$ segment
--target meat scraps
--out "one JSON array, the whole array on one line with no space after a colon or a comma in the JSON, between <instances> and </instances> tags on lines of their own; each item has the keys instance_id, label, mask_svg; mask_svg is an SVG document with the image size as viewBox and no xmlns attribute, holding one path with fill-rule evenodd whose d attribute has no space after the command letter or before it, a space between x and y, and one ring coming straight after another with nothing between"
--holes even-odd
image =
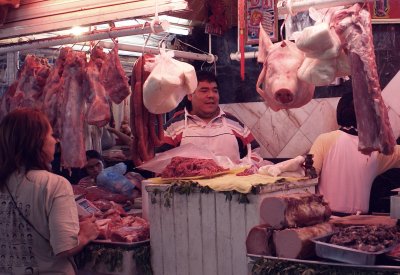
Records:
<instances>
[{"instance_id":1,"label":"meat scraps","mask_svg":"<svg viewBox=\"0 0 400 275\"><path fill-rule=\"evenodd\" d=\"M214 160L210 159L201 159L182 157L173 157L169 165L165 168L161 174L161 177L164 178L185 177L200 176L209 177L214 175L217 173L229 170L230 169L225 169L217 164Z\"/></svg>"},{"instance_id":2,"label":"meat scraps","mask_svg":"<svg viewBox=\"0 0 400 275\"><path fill-rule=\"evenodd\" d=\"M377 252L382 250L397 243L399 237L395 227L388 228L388 227L373 225L375 226L352 226L341 228L339 232L334 234L330 239L330 243L351 248L364 251L371 252Z\"/></svg>"}]
</instances>

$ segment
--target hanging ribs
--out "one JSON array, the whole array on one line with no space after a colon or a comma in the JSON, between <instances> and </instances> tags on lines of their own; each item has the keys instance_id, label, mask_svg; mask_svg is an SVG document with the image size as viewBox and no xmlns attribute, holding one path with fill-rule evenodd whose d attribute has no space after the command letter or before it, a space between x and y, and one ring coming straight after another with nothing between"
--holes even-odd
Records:
<instances>
[{"instance_id":1,"label":"hanging ribs","mask_svg":"<svg viewBox=\"0 0 400 275\"><path fill-rule=\"evenodd\" d=\"M365 154L369 154L376 150L387 155L392 154L396 143L391 126L389 121L387 109L382 98L375 58L370 15L368 11L362 8L358 3L349 8L336 12L333 17L331 23L334 27L350 57L352 81L355 111L357 119L357 124L359 139L358 149Z\"/></svg>"}]
</instances>

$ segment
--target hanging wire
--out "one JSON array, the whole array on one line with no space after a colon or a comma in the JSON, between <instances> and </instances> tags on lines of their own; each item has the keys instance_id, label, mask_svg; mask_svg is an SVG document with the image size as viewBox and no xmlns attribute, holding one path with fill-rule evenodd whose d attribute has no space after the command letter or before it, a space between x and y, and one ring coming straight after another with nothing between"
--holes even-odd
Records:
<instances>
[{"instance_id":1,"label":"hanging wire","mask_svg":"<svg viewBox=\"0 0 400 275\"><path fill-rule=\"evenodd\" d=\"M206 54L210 54L208 52L204 51L193 46L187 43L186 43L179 39L177 39L179 42L185 45L197 50L202 53Z\"/></svg>"}]
</instances>

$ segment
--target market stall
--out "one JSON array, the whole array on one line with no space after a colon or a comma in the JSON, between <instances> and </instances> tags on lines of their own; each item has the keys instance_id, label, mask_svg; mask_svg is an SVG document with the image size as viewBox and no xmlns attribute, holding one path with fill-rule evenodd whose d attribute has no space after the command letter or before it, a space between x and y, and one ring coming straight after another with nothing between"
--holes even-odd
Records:
<instances>
[{"instance_id":1,"label":"market stall","mask_svg":"<svg viewBox=\"0 0 400 275\"><path fill-rule=\"evenodd\" d=\"M235 174L213 178L211 184L209 180L199 180L172 182L168 184L152 183L157 180L149 180L144 182L148 193L144 195L144 209L148 207L148 218L151 225L151 238L152 266L155 274L247 274L246 237L252 227L261 223L259 208L261 201L268 196L298 192L314 192L317 179L274 178L258 175L240 177ZM231 188L235 183L229 187L222 183L227 182L226 177L230 178L235 177L239 178L237 186L248 186L247 193L240 193ZM216 191L212 188L220 189L226 191ZM211 189L202 187L212 185Z\"/></svg>"},{"instance_id":2,"label":"market stall","mask_svg":"<svg viewBox=\"0 0 400 275\"><path fill-rule=\"evenodd\" d=\"M84 10L77 1L64 6L44 1L21 1L21 9L0 10L0 14L8 13L6 19L0 19L0 56L5 55L8 72L4 93L0 93L0 119L12 110L27 106L39 108L44 111L61 142L61 166L68 169L81 168L85 165L85 149L102 149L101 137L114 109L119 109L118 124L125 118L133 130L132 139L128 145L103 151L103 158L110 167L124 161L130 171L137 168L157 176L161 171L146 170L146 164L158 158L154 150L164 142L162 127L169 112L173 111L184 96L195 91L197 81L191 61L199 61L214 65L211 69L217 71L217 56L212 53L211 36L214 25L208 28L209 51L200 53L163 48L174 23L158 19L158 12L172 15L189 10L188 1L124 1L120 3L92 0ZM264 173L271 165L233 168L222 167L218 173L197 177L163 176L142 181L142 199L130 197L130 190L121 191L123 184L109 176L103 186L73 187L80 218L94 215L101 232L98 238L87 246L75 259L81 272L116 274L273 274L283 271L296 273L314 270L325 272L397 272L396 261L373 259L373 263L337 264L332 261L345 260L306 254L315 254L318 240L327 246L326 239L315 239L336 228L337 222L330 221L330 208L317 193L318 178L310 156L308 165L302 161L296 167L301 173L294 176L279 175L280 169ZM328 131L326 120L332 121L332 112L320 118L314 99L317 94L317 86L327 86L351 74L358 108L360 151L368 155L378 151L388 155L394 151L395 138L388 119L395 117L383 103L375 61L373 53L371 27L367 11L353 0L316 1L311 18L319 24L288 29L286 38L278 42L278 19L284 20L287 25L296 24L295 13L308 10L312 1L244 1L238 1L238 51L230 55L232 60L240 61L241 82L245 86L249 86L245 79L245 58L257 58L261 64L255 90L262 106L256 105L237 111L258 134L257 139L262 145L263 158L279 157L296 158L306 154L321 129ZM281 206L290 204L281 198L293 194L300 197L312 194L315 201L302 201L306 214L293 211L289 220ZM215 5L211 23L218 25L220 36L224 27L220 6ZM60 32L76 24L88 26L86 32L78 36ZM140 54L123 67L122 51ZM245 52L245 31L251 43L260 45L253 52ZM320 13L314 9L334 7L345 4L343 11ZM53 58L46 58L29 52L41 48L53 53ZM155 68L154 61L166 58L170 67ZM122 41L133 36L142 38L138 44L129 44ZM243 162L251 163L251 145ZM253 245L260 237L265 247ZM127 26L119 25L122 19L131 20ZM327 103L327 109L333 109L337 101ZM349 18L361 15L356 22L349 23ZM249 248L264 252L257 254L249 253ZM236 85L224 80L224 88ZM278 202L266 202L265 198L277 198ZM315 225L319 234L306 228ZM288 124L297 126L298 133L292 130ZM251 173L244 173L243 168L252 169ZM125 177L126 167L118 176ZM310 220L300 221L303 214ZM20 53L24 53L25 60L20 60ZM303 243L309 246L303 252ZM31 38L31 34L44 36ZM17 69L20 61L25 65ZM257 232L255 239L250 232ZM398 242L397 236L390 241ZM253 17L243 18L248 13ZM233 106L222 106L228 110ZM390 251L381 249L382 254Z\"/></svg>"}]
</instances>

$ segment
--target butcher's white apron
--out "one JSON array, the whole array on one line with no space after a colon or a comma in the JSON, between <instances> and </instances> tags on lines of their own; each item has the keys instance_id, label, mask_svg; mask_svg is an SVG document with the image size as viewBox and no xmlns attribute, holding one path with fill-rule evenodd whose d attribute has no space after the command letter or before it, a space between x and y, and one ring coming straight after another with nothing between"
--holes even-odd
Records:
<instances>
[{"instance_id":1,"label":"butcher's white apron","mask_svg":"<svg viewBox=\"0 0 400 275\"><path fill-rule=\"evenodd\" d=\"M196 117L188 121L187 113L185 115L185 126L182 135L181 145L191 143L197 146L206 148L217 156L225 156L230 158L234 163L238 163L240 160L239 146L233 131L227 125L226 118L223 116L215 118L207 124L202 120ZM215 120L220 120L222 121L215 122Z\"/></svg>"}]
</instances>

